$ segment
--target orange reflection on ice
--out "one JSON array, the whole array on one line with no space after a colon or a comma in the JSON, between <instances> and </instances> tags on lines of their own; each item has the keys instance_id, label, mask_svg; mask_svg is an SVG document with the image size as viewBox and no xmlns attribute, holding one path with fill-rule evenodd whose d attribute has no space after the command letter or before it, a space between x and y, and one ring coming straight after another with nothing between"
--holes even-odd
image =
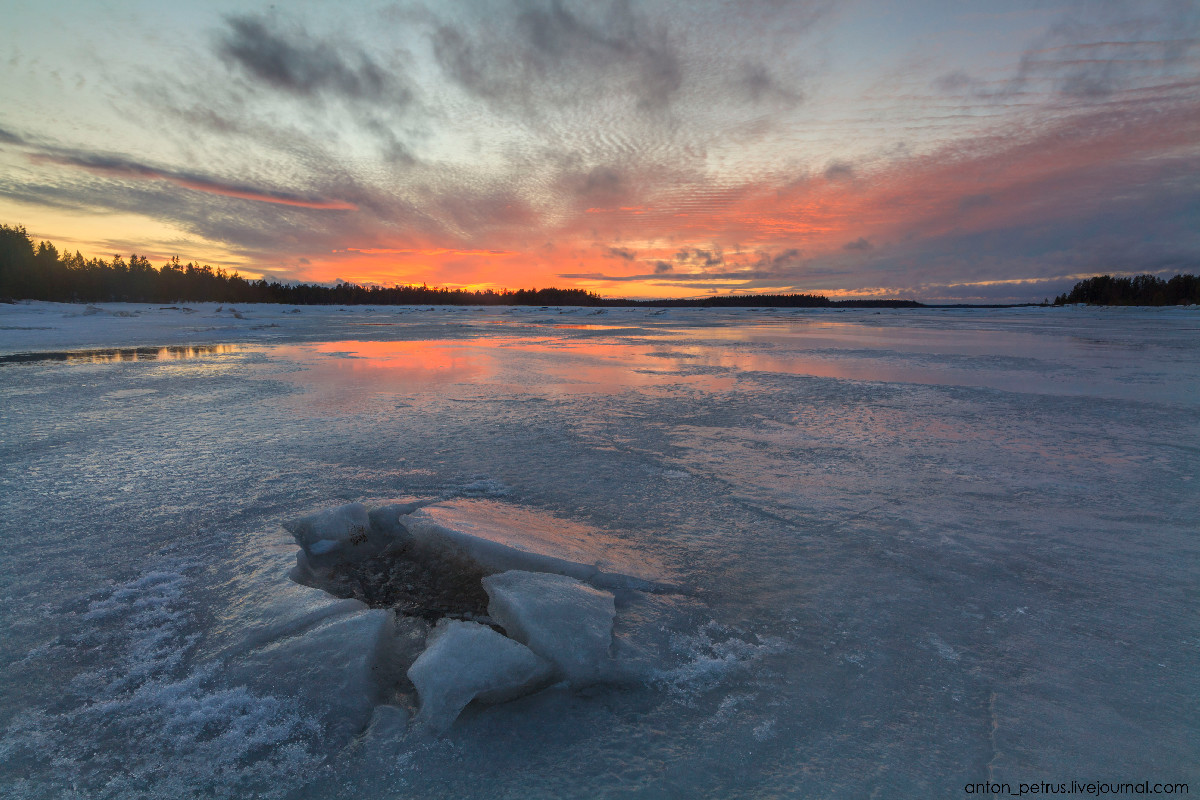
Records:
<instances>
[{"instance_id":1,"label":"orange reflection on ice","mask_svg":"<svg viewBox=\"0 0 1200 800\"><path fill-rule=\"evenodd\" d=\"M307 345L282 345L275 351L304 365L305 369L287 376L307 388L303 405L337 413L356 412L372 398L386 397L406 401L416 397L465 399L488 395L528 395L607 394L633 390L667 389L684 384L716 390L733 385L732 377L677 373L681 366L691 363L688 356L666 357L647 345L617 342L607 338L591 342L549 338L488 337L484 339L405 341L341 341Z\"/></svg>"},{"instance_id":2,"label":"orange reflection on ice","mask_svg":"<svg viewBox=\"0 0 1200 800\"><path fill-rule=\"evenodd\" d=\"M192 346L188 345L153 347L113 348L52 352L19 353L0 356L0 364L53 361L99 364L147 361L170 361L185 360L240 351L244 347L236 344L218 344L214 345Z\"/></svg>"},{"instance_id":3,"label":"orange reflection on ice","mask_svg":"<svg viewBox=\"0 0 1200 800\"><path fill-rule=\"evenodd\" d=\"M489 364L469 342L437 341L361 341L351 340L321 343L311 347L311 352L324 357L314 363L313 368L342 382L359 382L376 383L380 381L407 386L432 386L467 381L487 381L490 376Z\"/></svg>"}]
</instances>

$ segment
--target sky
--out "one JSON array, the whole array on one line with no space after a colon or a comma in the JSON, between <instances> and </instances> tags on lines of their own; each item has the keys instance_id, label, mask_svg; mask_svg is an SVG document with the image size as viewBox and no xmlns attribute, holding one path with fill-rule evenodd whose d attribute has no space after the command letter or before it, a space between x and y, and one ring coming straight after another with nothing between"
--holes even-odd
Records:
<instances>
[{"instance_id":1,"label":"sky","mask_svg":"<svg viewBox=\"0 0 1200 800\"><path fill-rule=\"evenodd\" d=\"M484 288L579 287L607 296L650 298L785 292L957 302L1041 302L1090 274L1200 273L1200 2L1190 0L1053 2L948 0L739 0L735 2L506 0L377 3L94 0L8 0L0 33L0 221L88 257L138 253L158 264L173 255L271 279Z\"/></svg>"}]
</instances>

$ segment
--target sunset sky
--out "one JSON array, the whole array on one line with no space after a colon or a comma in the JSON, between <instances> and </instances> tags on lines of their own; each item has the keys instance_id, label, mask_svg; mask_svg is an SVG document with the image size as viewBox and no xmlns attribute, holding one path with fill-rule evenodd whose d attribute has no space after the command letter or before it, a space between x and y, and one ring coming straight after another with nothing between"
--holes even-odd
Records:
<instances>
[{"instance_id":1,"label":"sunset sky","mask_svg":"<svg viewBox=\"0 0 1200 800\"><path fill-rule=\"evenodd\" d=\"M936 0L678 2L518 2L283 3L8 0L0 32L0 220L86 256L141 253L158 263L175 254L252 274L299 280L482 287L582 287L606 296L675 297L770 291L961 301L1041 301L1093 273L1200 273L1200 2L1056 2Z\"/></svg>"}]
</instances>

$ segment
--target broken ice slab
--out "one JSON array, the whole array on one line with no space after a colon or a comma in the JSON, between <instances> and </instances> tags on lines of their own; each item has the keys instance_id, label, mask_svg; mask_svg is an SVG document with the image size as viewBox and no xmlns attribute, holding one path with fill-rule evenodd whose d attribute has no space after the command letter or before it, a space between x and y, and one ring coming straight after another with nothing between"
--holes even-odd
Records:
<instances>
[{"instance_id":1,"label":"broken ice slab","mask_svg":"<svg viewBox=\"0 0 1200 800\"><path fill-rule=\"evenodd\" d=\"M417 722L435 732L446 731L472 699L487 703L504 702L541 688L549 682L553 674L551 665L521 644L477 623L442 619L430 634L425 650L408 670L407 675L417 690L420 700Z\"/></svg>"},{"instance_id":2,"label":"broken ice slab","mask_svg":"<svg viewBox=\"0 0 1200 800\"><path fill-rule=\"evenodd\" d=\"M370 511L362 503L351 503L306 515L284 523L285 528L302 548L305 558L300 565L321 569L336 563L359 561L372 558L391 546L407 544L411 540L403 519L416 510L435 501L408 497L389 502Z\"/></svg>"},{"instance_id":3,"label":"broken ice slab","mask_svg":"<svg viewBox=\"0 0 1200 800\"><path fill-rule=\"evenodd\" d=\"M392 612L380 609L366 609L335 616L297 635L282 637L235 660L227 667L230 684L243 684L255 690L293 697L301 710L320 719L328 741L344 744L363 731L384 691L387 677L380 674L381 655L390 648L394 618Z\"/></svg>"},{"instance_id":4,"label":"broken ice slab","mask_svg":"<svg viewBox=\"0 0 1200 800\"><path fill-rule=\"evenodd\" d=\"M488 614L513 638L529 647L533 652L554 664L560 677L577 686L593 682L609 675L612 666L609 657L615 613L614 596L565 575L514 570L483 578L483 586L489 596Z\"/></svg>"},{"instance_id":5,"label":"broken ice slab","mask_svg":"<svg viewBox=\"0 0 1200 800\"><path fill-rule=\"evenodd\" d=\"M387 503L370 511L368 515L371 529L374 535L386 540L389 544L406 543L409 537L405 526L401 518L426 505L430 504L433 500L422 500L409 497Z\"/></svg>"},{"instance_id":6,"label":"broken ice slab","mask_svg":"<svg viewBox=\"0 0 1200 800\"><path fill-rule=\"evenodd\" d=\"M279 530L262 536L236 540L236 561L241 569L230 575L222 587L225 600L222 612L214 617L213 626L199 645L198 652L202 658L223 661L236 658L245 653L284 638L295 636L329 618L362 610L366 605L354 599L340 599L306 581L304 585L294 579L293 565L303 550L297 551L293 537Z\"/></svg>"},{"instance_id":7,"label":"broken ice slab","mask_svg":"<svg viewBox=\"0 0 1200 800\"><path fill-rule=\"evenodd\" d=\"M409 723L409 711L394 705L382 704L375 707L370 723L364 735L364 745L368 748L377 748L402 738L406 731Z\"/></svg>"},{"instance_id":8,"label":"broken ice slab","mask_svg":"<svg viewBox=\"0 0 1200 800\"><path fill-rule=\"evenodd\" d=\"M224 649L222 657L234 657L271 643L297 636L331 618L364 610L366 605L356 599L338 599L320 589L298 584L290 580L280 582L271 595L255 598L249 603L235 603L236 607L245 607L245 613L238 617L243 626L240 640Z\"/></svg>"},{"instance_id":9,"label":"broken ice slab","mask_svg":"<svg viewBox=\"0 0 1200 800\"><path fill-rule=\"evenodd\" d=\"M443 557L450 556L472 562L489 574L517 570L565 575L605 589L633 589L643 591L661 591L673 588L643 575L637 564L645 562L644 556L625 549L621 541L585 526L544 513L536 512L489 500L459 499L423 507L402 519L415 548Z\"/></svg>"},{"instance_id":10,"label":"broken ice slab","mask_svg":"<svg viewBox=\"0 0 1200 800\"><path fill-rule=\"evenodd\" d=\"M392 541L390 537L372 529L367 507L360 503L351 503L322 511L290 521L283 526L293 535L308 557L309 561L315 564L322 560L333 559L338 561L357 560L377 554Z\"/></svg>"}]
</instances>

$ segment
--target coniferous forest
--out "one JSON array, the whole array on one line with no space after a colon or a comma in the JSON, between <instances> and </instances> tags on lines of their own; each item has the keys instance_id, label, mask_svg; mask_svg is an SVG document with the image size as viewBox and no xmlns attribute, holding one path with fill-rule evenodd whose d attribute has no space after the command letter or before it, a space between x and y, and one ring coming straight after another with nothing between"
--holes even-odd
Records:
<instances>
[{"instance_id":1,"label":"coniferous forest","mask_svg":"<svg viewBox=\"0 0 1200 800\"><path fill-rule=\"evenodd\" d=\"M1200 276L1178 274L1167 281L1148 274L1132 277L1095 276L1078 282L1069 293L1057 296L1055 305L1082 303L1094 305L1149 306L1200 304Z\"/></svg>"},{"instance_id":2,"label":"coniferous forest","mask_svg":"<svg viewBox=\"0 0 1200 800\"><path fill-rule=\"evenodd\" d=\"M127 261L118 254L109 261L62 253L50 242L33 243L23 226L0 225L0 300L30 299L65 302L192 302L409 305L420 304L461 305L608 305L612 303L582 289L464 290L421 286L367 287L345 282L332 286L247 279L236 273L191 262L184 264L176 257L157 268L144 256L132 255Z\"/></svg>"}]
</instances>

